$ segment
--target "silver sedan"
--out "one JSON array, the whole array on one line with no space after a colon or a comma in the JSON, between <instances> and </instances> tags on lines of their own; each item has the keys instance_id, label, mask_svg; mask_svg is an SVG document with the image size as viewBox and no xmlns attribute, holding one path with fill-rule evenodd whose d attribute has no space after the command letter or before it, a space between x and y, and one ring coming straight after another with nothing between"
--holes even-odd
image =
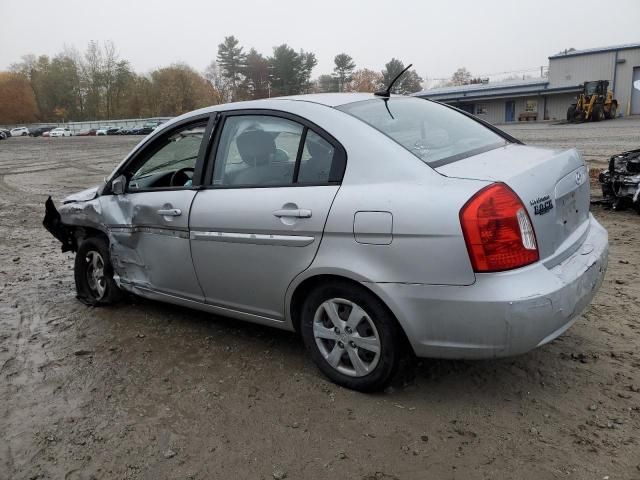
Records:
<instances>
[{"instance_id":1,"label":"silver sedan","mask_svg":"<svg viewBox=\"0 0 640 480\"><path fill-rule=\"evenodd\" d=\"M599 288L607 266L608 235L589 212L589 176L584 162L577 150L558 151L526 146L502 131L452 107L412 97L363 94L310 95L219 105L188 113L161 126L134 148L103 184L64 199L59 211L48 199L44 225L68 250L76 252L75 276L78 298L91 305L109 305L128 293L284 329L298 331L317 366L335 383L365 392L385 388L407 357L488 358L521 354L554 339L568 329Z\"/></svg>"}]
</instances>

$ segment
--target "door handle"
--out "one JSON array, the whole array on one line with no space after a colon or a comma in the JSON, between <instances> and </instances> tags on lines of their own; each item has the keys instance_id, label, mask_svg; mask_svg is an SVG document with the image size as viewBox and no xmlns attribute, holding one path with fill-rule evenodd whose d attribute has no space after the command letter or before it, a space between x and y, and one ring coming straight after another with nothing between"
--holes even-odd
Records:
<instances>
[{"instance_id":1,"label":"door handle","mask_svg":"<svg viewBox=\"0 0 640 480\"><path fill-rule=\"evenodd\" d=\"M158 212L157 213L162 216L180 216L183 212L179 209L160 209L156 211Z\"/></svg>"},{"instance_id":2,"label":"door handle","mask_svg":"<svg viewBox=\"0 0 640 480\"><path fill-rule=\"evenodd\" d=\"M308 209L280 209L273 212L273 215L280 218L281 217L306 218L310 218L312 215L312 211Z\"/></svg>"}]
</instances>

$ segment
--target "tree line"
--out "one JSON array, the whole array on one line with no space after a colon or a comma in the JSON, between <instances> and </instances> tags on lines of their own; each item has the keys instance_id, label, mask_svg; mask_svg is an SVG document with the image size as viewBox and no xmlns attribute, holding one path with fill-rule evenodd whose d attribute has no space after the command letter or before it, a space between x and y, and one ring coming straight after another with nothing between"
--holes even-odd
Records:
<instances>
[{"instance_id":1,"label":"tree line","mask_svg":"<svg viewBox=\"0 0 640 480\"><path fill-rule=\"evenodd\" d=\"M344 52L335 56L333 72L310 78L317 61L315 53L295 49L286 44L274 47L270 56L264 56L254 48L246 50L234 36L228 36L218 47L216 57L202 73L183 63L177 63L142 74L134 71L129 61L121 58L113 42L90 42L83 53L69 47L52 57L45 55L25 55L6 72L0 72L0 123L54 122L173 116L205 106L227 102L315 92L372 92L382 88L406 67L402 61L392 58L380 72L364 68L358 69L353 58ZM393 92L405 94L421 90L423 79L413 70L409 70L395 85Z\"/></svg>"}]
</instances>

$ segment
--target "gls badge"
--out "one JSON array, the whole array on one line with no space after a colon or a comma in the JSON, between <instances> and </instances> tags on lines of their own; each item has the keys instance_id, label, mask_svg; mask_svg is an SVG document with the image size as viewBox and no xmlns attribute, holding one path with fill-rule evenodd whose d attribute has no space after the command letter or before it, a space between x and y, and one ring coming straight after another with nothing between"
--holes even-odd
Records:
<instances>
[{"instance_id":1,"label":"gls badge","mask_svg":"<svg viewBox=\"0 0 640 480\"><path fill-rule=\"evenodd\" d=\"M550 211L554 208L553 203L549 195L546 195L530 201L530 205L533 206L535 215L542 215Z\"/></svg>"}]
</instances>

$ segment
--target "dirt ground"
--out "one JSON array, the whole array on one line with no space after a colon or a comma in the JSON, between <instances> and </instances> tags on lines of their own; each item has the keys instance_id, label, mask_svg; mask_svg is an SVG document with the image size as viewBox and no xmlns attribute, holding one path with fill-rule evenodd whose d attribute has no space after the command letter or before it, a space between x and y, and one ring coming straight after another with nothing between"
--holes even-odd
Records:
<instances>
[{"instance_id":1,"label":"dirt ground","mask_svg":"<svg viewBox=\"0 0 640 480\"><path fill-rule=\"evenodd\" d=\"M14 138L0 142L0 435L0 479L207 479L211 478L292 479L640 479L640 278L640 216L632 212L610 212L594 206L594 213L610 232L611 254L607 277L592 305L566 334L548 345L518 358L471 362L425 360L418 365L414 382L374 395L359 394L330 384L313 365L298 338L293 334L143 300L110 308L89 308L75 299L72 270L73 255L60 253L60 246L41 226L44 199L51 193L55 200L99 181L140 138L130 137ZM640 146L640 119L585 125L514 125L507 130L527 143L563 147L578 145L592 165L602 166L610 154Z\"/></svg>"}]
</instances>

